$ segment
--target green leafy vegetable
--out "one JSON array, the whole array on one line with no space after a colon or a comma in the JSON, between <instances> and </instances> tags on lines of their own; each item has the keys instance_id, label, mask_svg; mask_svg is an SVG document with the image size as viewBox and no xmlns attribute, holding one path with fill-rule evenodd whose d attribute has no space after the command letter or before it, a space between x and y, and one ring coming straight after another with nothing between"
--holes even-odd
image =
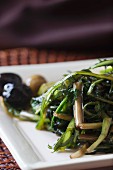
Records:
<instances>
[{"instance_id":1,"label":"green leafy vegetable","mask_svg":"<svg viewBox=\"0 0 113 170\"><path fill-rule=\"evenodd\" d=\"M113 68L112 70L113 64L113 59L109 60L103 60L87 69L73 72L71 72L67 75L61 80L57 82L47 89L43 91L41 86L41 93L39 92L41 95L31 99L31 105L33 113L31 119L29 116L23 117L30 121L34 120L37 123L36 128L40 130L45 129L53 132L60 136L59 138L53 146L48 145L49 149L53 149L53 152L59 151L63 151L67 149L71 149L73 148L77 150L69 157L74 158L79 157L85 154L89 154L98 152L109 153L113 152ZM20 117L20 112L14 110L11 106L8 110L13 113L13 116ZM99 67L105 67L100 73L94 73L92 70Z\"/></svg>"}]
</instances>

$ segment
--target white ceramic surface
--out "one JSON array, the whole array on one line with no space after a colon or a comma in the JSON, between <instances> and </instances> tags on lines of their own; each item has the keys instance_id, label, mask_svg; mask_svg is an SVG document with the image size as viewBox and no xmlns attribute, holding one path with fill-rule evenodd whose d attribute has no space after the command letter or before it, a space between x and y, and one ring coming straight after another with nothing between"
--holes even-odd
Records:
<instances>
[{"instance_id":1,"label":"white ceramic surface","mask_svg":"<svg viewBox=\"0 0 113 170\"><path fill-rule=\"evenodd\" d=\"M35 123L19 121L15 119L10 118L7 114L3 112L1 108L0 109L0 135L12 154L21 168L23 170L27 170L44 169L49 170L49 169L53 170L57 170L60 168L67 170L84 169L90 169L96 167L106 166L108 166L113 165L113 154L99 155L90 155L84 156L81 158L74 159L72 160L69 158L70 152L58 153L51 153L51 149L48 149L48 144L54 144L57 139L56 135L50 132L44 131L40 131L35 129ZM71 62L48 64L32 65L12 66L0 67L0 73L3 72L13 72L18 74L25 80L31 75L36 74L40 74L44 76L48 81L56 81L60 79L61 79L63 74L67 73L68 70L72 71L79 70L84 69L82 68L87 68L97 62L97 60L86 60L82 61Z\"/></svg>"}]
</instances>

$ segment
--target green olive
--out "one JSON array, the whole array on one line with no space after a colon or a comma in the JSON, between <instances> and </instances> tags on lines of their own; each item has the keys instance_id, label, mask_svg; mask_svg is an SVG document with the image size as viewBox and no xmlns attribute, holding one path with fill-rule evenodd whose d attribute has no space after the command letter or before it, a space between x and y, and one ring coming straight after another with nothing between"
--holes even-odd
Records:
<instances>
[{"instance_id":1,"label":"green olive","mask_svg":"<svg viewBox=\"0 0 113 170\"><path fill-rule=\"evenodd\" d=\"M48 83L43 83L40 87L37 94L38 94L38 96L42 95L44 93L51 87L56 83L54 82L46 82Z\"/></svg>"},{"instance_id":2,"label":"green olive","mask_svg":"<svg viewBox=\"0 0 113 170\"><path fill-rule=\"evenodd\" d=\"M47 82L45 78L43 76L39 75L34 75L30 77L26 80L26 85L30 87L32 91L34 96L36 96L38 91L38 90L42 84Z\"/></svg>"}]
</instances>

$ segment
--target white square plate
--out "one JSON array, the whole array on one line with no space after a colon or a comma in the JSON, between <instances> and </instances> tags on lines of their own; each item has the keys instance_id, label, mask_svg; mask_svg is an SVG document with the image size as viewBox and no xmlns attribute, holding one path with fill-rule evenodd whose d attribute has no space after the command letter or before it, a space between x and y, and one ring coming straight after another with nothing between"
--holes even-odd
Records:
<instances>
[{"instance_id":1,"label":"white square plate","mask_svg":"<svg viewBox=\"0 0 113 170\"><path fill-rule=\"evenodd\" d=\"M40 131L35 129L35 123L19 121L10 117L2 111L1 107L0 110L0 135L12 154L22 170L33 170L37 169L37 170L41 169L52 170L57 170L62 167L62 170L81 169L85 169L104 166L112 166L113 164L113 154L95 155L86 155L80 158L74 159L73 160L69 158L70 152L58 153L51 153L51 149L48 149L48 144L53 144L57 141L57 136L54 134L50 132L44 131ZM84 68L87 68L97 62L97 60L82 60L84 61L69 62L65 62L49 64L31 65L14 66L10 66L0 67L0 73L5 72L13 72L18 74L25 80L30 76L34 74L40 74L44 76L47 80L48 81L56 81L62 78L63 74L67 73L68 70L73 71L80 70Z\"/></svg>"}]
</instances>

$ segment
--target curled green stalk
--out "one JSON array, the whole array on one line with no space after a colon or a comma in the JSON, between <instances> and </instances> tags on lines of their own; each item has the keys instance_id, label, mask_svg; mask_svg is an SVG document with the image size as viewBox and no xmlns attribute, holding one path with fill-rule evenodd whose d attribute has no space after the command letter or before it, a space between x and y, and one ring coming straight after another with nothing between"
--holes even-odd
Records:
<instances>
[{"instance_id":1,"label":"curled green stalk","mask_svg":"<svg viewBox=\"0 0 113 170\"><path fill-rule=\"evenodd\" d=\"M74 104L73 109L74 111L73 112L75 120L76 126L79 127L79 124L83 123L84 121L83 104L83 95L82 97L83 89L83 83L81 82L77 82L73 84L73 88L78 90L79 92L79 96L78 94L77 100L76 98Z\"/></svg>"},{"instance_id":2,"label":"curled green stalk","mask_svg":"<svg viewBox=\"0 0 113 170\"><path fill-rule=\"evenodd\" d=\"M86 76L84 75L89 76L96 77L96 78L109 80L113 81L113 76L101 74L97 74L92 72L84 71L78 71L75 73L79 75L83 75Z\"/></svg>"},{"instance_id":3,"label":"curled green stalk","mask_svg":"<svg viewBox=\"0 0 113 170\"><path fill-rule=\"evenodd\" d=\"M90 106L94 106L99 105L99 104L98 100L97 102L89 102L84 105L83 109L87 116L94 116L95 114L90 111L88 111L87 107Z\"/></svg>"},{"instance_id":4,"label":"curled green stalk","mask_svg":"<svg viewBox=\"0 0 113 170\"><path fill-rule=\"evenodd\" d=\"M87 93L89 96L91 94L95 86L99 83L103 81L103 79L98 79L100 80L97 80L91 84Z\"/></svg>"},{"instance_id":5,"label":"curled green stalk","mask_svg":"<svg viewBox=\"0 0 113 170\"><path fill-rule=\"evenodd\" d=\"M56 151L61 150L66 148L71 141L72 143L72 135L75 130L75 123L74 119L72 119L69 124L66 130L63 134L59 139L55 145L53 149L55 150L53 151Z\"/></svg>"},{"instance_id":6,"label":"curled green stalk","mask_svg":"<svg viewBox=\"0 0 113 170\"><path fill-rule=\"evenodd\" d=\"M98 100L99 101L103 101L101 102L107 103L111 105L113 105L113 101L105 99L104 98L99 96L95 96L94 94L90 94L90 96Z\"/></svg>"},{"instance_id":7,"label":"curled green stalk","mask_svg":"<svg viewBox=\"0 0 113 170\"><path fill-rule=\"evenodd\" d=\"M56 113L60 113L62 109L67 101L68 97L67 99L67 95L61 102L59 106L57 108L55 112ZM54 122L55 117L53 113L53 115L51 123L51 128L53 128Z\"/></svg>"},{"instance_id":8,"label":"curled green stalk","mask_svg":"<svg viewBox=\"0 0 113 170\"><path fill-rule=\"evenodd\" d=\"M92 69L104 66L113 66L113 59L109 60L100 61L99 63L98 63L90 67L90 69Z\"/></svg>"},{"instance_id":9,"label":"curled green stalk","mask_svg":"<svg viewBox=\"0 0 113 170\"><path fill-rule=\"evenodd\" d=\"M87 152L90 153L103 141L106 137L108 133L111 123L112 119L108 117L105 117L103 120L102 126L102 130L100 135L96 141L87 149Z\"/></svg>"}]
</instances>

